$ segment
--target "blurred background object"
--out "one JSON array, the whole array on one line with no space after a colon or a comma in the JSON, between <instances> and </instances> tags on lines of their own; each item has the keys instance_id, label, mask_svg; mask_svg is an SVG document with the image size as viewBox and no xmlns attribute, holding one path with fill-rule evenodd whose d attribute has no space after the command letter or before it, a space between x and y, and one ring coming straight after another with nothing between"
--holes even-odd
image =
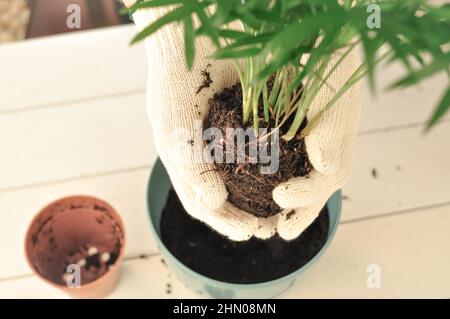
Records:
<instances>
[{"instance_id":1,"label":"blurred background object","mask_svg":"<svg viewBox=\"0 0 450 319\"><path fill-rule=\"evenodd\" d=\"M82 30L124 24L130 22L128 16L122 16L117 13L122 5L119 0L0 0L0 43L5 43L24 39ZM80 23L79 28L70 28L66 22L72 11L68 9L70 5L75 5L79 7L80 19Z\"/></svg>"},{"instance_id":2,"label":"blurred background object","mask_svg":"<svg viewBox=\"0 0 450 319\"><path fill-rule=\"evenodd\" d=\"M27 27L30 15L30 10L26 0L0 0L0 44L3 43L20 40L25 38L26 32Z\"/></svg>"},{"instance_id":3,"label":"blurred background object","mask_svg":"<svg viewBox=\"0 0 450 319\"><path fill-rule=\"evenodd\" d=\"M76 31L121 24L129 22L128 17L119 15L118 12L122 4L117 0L27 0L31 9L31 15L28 29L26 37L31 38L47 35ZM70 14L69 5L77 5L80 9L80 28L69 28L66 22Z\"/></svg>"}]
</instances>

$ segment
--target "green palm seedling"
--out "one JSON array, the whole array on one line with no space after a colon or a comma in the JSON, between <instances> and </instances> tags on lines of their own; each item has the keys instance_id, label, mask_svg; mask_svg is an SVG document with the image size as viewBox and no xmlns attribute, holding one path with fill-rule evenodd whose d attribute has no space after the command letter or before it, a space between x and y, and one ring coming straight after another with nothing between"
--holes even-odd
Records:
<instances>
[{"instance_id":1,"label":"green palm seedling","mask_svg":"<svg viewBox=\"0 0 450 319\"><path fill-rule=\"evenodd\" d=\"M170 6L169 12L137 34L131 43L141 41L168 23L180 22L184 24L186 62L191 68L195 58L195 37L208 36L216 46L215 59L233 59L239 74L243 93L243 117L245 124L251 119L256 130L261 123L257 105L263 100L263 122L268 123L271 119L279 129L289 118L295 118L284 136L287 141L296 136L316 95L346 56L353 50L362 47L363 61L358 69L350 76L342 87L335 90L325 109L332 107L341 96L363 77L367 75L373 89L375 68L382 63L401 62L406 73L389 87L394 89L408 87L440 72L448 72L450 63L450 5L431 5L425 0L346 1L324 0L154 0L140 1L130 9ZM443 116L450 106L450 88L449 84L425 128L430 128ZM371 13L369 7L379 10L381 17L381 26L373 28L367 23ZM321 113L308 120L308 125L302 129L302 135L307 134L316 122ZM335 67L329 68L332 55L340 49L343 53ZM228 26L235 21L241 22L242 28L234 30Z\"/></svg>"}]
</instances>

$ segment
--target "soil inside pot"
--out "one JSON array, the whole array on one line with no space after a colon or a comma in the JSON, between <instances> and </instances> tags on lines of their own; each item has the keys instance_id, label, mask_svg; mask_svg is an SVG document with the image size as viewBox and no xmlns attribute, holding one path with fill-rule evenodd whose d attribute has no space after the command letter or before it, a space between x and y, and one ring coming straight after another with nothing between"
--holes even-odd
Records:
<instances>
[{"instance_id":1,"label":"soil inside pot","mask_svg":"<svg viewBox=\"0 0 450 319\"><path fill-rule=\"evenodd\" d=\"M161 239L172 254L180 261L192 270L210 278L230 283L249 284L270 281L287 275L300 268L315 256L325 243L328 235L329 225L329 218L326 206L321 212L314 222L297 238L291 241L285 241L277 235L267 240L262 240L254 238L243 242L234 242L224 237L203 223L191 217L184 209L175 192L171 190L168 197L166 205L163 210L160 225Z\"/></svg>"},{"instance_id":2,"label":"soil inside pot","mask_svg":"<svg viewBox=\"0 0 450 319\"><path fill-rule=\"evenodd\" d=\"M281 138L287 131L295 116L291 116L281 128L279 134L279 168L274 174L261 174L261 166L268 166L260 162L259 156L256 163L252 162L250 158L246 158L244 163L225 163L215 163L217 171L221 174L228 191L228 200L237 207L260 217L268 217L281 211L280 207L275 203L272 197L272 191L278 185L294 177L307 176L312 167L307 155L304 138L294 138L288 141ZM239 83L218 93L209 101L209 111L204 122L204 128L219 128L223 133L225 143L235 143L234 139L226 137L226 128L243 129L254 126L252 120L243 128L242 99L242 90ZM271 129L275 127L275 122L272 118L267 125L264 120L262 101L260 101L259 110L260 120L259 127ZM236 159L238 149L236 145L229 157ZM245 155L249 154L247 144ZM224 146L224 155L227 150ZM271 151L269 146L269 157Z\"/></svg>"}]
</instances>

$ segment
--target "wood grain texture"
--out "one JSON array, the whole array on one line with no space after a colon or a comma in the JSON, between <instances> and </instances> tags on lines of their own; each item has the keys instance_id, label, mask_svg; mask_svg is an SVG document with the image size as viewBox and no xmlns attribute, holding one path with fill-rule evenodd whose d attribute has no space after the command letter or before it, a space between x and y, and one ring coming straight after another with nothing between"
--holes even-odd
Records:
<instances>
[{"instance_id":1,"label":"wood grain texture","mask_svg":"<svg viewBox=\"0 0 450 319\"><path fill-rule=\"evenodd\" d=\"M0 86L2 90L2 97L0 101L0 112L11 112L31 108L50 106L101 96L116 95L126 92L142 91L145 87L146 71L145 57L142 44L131 47L128 44L136 30L133 26L128 25L87 31L82 31L69 35L58 35L8 44L0 46L0 69L2 73L0 80Z\"/></svg>"},{"instance_id":2,"label":"wood grain texture","mask_svg":"<svg viewBox=\"0 0 450 319\"><path fill-rule=\"evenodd\" d=\"M397 129L406 126L415 126L423 128L431 116L441 97L448 85L448 80L445 74L440 74L434 77L430 78L416 86L398 91L393 91L386 88L406 73L398 63L393 65L381 68L376 74L376 79L377 87L376 94L372 94L367 83L363 86L362 97L363 112L361 118L360 133L369 133L373 131ZM443 119L447 121L450 119L450 114L446 114Z\"/></svg>"},{"instance_id":3,"label":"wood grain texture","mask_svg":"<svg viewBox=\"0 0 450 319\"><path fill-rule=\"evenodd\" d=\"M77 177L143 166L152 164L156 155L152 141L152 136L146 113L146 109L142 106L145 99L143 94L135 94L118 98L106 98L93 101L72 104L61 108L49 108L0 116L0 146L2 153L0 160L0 191L29 186Z\"/></svg>"},{"instance_id":4,"label":"wood grain texture","mask_svg":"<svg viewBox=\"0 0 450 319\"><path fill-rule=\"evenodd\" d=\"M282 296L288 298L301 298L305 297L318 298L450 298L450 252L449 248L450 240L448 232L450 225L450 206L433 209L426 209L417 211L413 213L396 215L340 225L336 237L329 250L318 263L315 267L311 267L303 277L299 278L291 290ZM377 264L381 270L381 289L369 289L366 284L368 276L367 267L372 264Z\"/></svg>"},{"instance_id":5,"label":"wood grain texture","mask_svg":"<svg viewBox=\"0 0 450 319\"><path fill-rule=\"evenodd\" d=\"M349 220L413 209L417 207L441 204L450 204L450 170L447 165L450 161L450 140L445 137L450 135L450 123L443 123L438 125L428 135L422 135L422 127L416 127L392 131L381 131L374 134L362 135L357 138L357 147L352 176L348 184L344 187L343 192L345 196L342 220Z\"/></svg>"}]
</instances>

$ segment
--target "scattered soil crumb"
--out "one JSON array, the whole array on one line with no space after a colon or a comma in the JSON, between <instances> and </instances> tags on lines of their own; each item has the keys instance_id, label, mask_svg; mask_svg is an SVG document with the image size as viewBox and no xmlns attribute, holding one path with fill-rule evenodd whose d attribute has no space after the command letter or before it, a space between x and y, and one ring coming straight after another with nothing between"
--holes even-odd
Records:
<instances>
[{"instance_id":1,"label":"scattered soil crumb","mask_svg":"<svg viewBox=\"0 0 450 319\"><path fill-rule=\"evenodd\" d=\"M374 167L371 172L372 173L372 177L375 179L378 177L378 173L376 169Z\"/></svg>"},{"instance_id":2,"label":"scattered soil crumb","mask_svg":"<svg viewBox=\"0 0 450 319\"><path fill-rule=\"evenodd\" d=\"M295 210L291 210L286 216L286 220L290 220L293 215L295 214Z\"/></svg>"},{"instance_id":3,"label":"scattered soil crumb","mask_svg":"<svg viewBox=\"0 0 450 319\"><path fill-rule=\"evenodd\" d=\"M166 286L166 294L171 294L172 292L172 287L170 283L167 283Z\"/></svg>"},{"instance_id":4,"label":"scattered soil crumb","mask_svg":"<svg viewBox=\"0 0 450 319\"><path fill-rule=\"evenodd\" d=\"M350 199L347 195L343 195L342 198L344 200L349 200Z\"/></svg>"},{"instance_id":5,"label":"scattered soil crumb","mask_svg":"<svg viewBox=\"0 0 450 319\"><path fill-rule=\"evenodd\" d=\"M396 168L397 171L401 171L402 169L403 168L399 165L397 165Z\"/></svg>"},{"instance_id":6,"label":"scattered soil crumb","mask_svg":"<svg viewBox=\"0 0 450 319\"><path fill-rule=\"evenodd\" d=\"M213 82L211 76L210 72L208 70L211 66L211 64L208 64L206 68L200 72L203 77L203 81L201 85L198 88L196 92L196 94L199 94L202 90L210 87Z\"/></svg>"},{"instance_id":7,"label":"scattered soil crumb","mask_svg":"<svg viewBox=\"0 0 450 319\"><path fill-rule=\"evenodd\" d=\"M162 264L166 266L166 263L164 259L162 257L161 260L160 260Z\"/></svg>"},{"instance_id":8,"label":"scattered soil crumb","mask_svg":"<svg viewBox=\"0 0 450 319\"><path fill-rule=\"evenodd\" d=\"M143 254L138 257L141 259L148 259L148 256Z\"/></svg>"}]
</instances>

